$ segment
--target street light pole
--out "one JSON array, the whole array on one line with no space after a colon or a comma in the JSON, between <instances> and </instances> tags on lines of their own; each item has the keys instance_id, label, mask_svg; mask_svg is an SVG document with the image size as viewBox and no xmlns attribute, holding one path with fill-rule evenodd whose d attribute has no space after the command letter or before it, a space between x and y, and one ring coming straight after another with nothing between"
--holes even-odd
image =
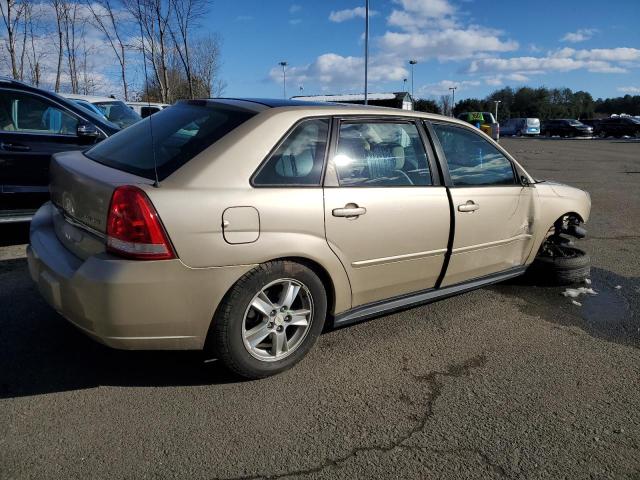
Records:
<instances>
[{"instance_id":1,"label":"street light pole","mask_svg":"<svg viewBox=\"0 0 640 480\"><path fill-rule=\"evenodd\" d=\"M459 87L455 86L453 87L449 87L449 91L450 89L452 92L452 99L451 112L451 116L455 116L453 115L453 111L455 106L455 90Z\"/></svg>"},{"instance_id":2,"label":"street light pole","mask_svg":"<svg viewBox=\"0 0 640 480\"><path fill-rule=\"evenodd\" d=\"M411 94L413 100L414 94L414 65L416 65L418 60L412 59L408 61L411 66L411 82L412 89Z\"/></svg>"},{"instance_id":3,"label":"street light pole","mask_svg":"<svg viewBox=\"0 0 640 480\"><path fill-rule=\"evenodd\" d=\"M282 61L278 63L280 64L278 65L282 66L283 74L283 98L286 99L286 71L285 69L288 64L286 61Z\"/></svg>"},{"instance_id":4,"label":"street light pole","mask_svg":"<svg viewBox=\"0 0 640 480\"><path fill-rule=\"evenodd\" d=\"M496 123L498 120L498 107L501 102L501 100L496 100L494 101L495 105L495 117Z\"/></svg>"},{"instance_id":5,"label":"street light pole","mask_svg":"<svg viewBox=\"0 0 640 480\"><path fill-rule=\"evenodd\" d=\"M368 44L369 40L369 0L366 0L365 5L365 64L364 95L364 105L368 105L368 68L369 46Z\"/></svg>"}]
</instances>

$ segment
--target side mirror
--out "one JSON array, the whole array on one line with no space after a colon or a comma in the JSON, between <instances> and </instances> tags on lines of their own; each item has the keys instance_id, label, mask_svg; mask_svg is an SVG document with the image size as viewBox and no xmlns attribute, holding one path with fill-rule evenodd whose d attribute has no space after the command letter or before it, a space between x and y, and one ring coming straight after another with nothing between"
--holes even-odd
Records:
<instances>
[{"instance_id":1,"label":"side mirror","mask_svg":"<svg viewBox=\"0 0 640 480\"><path fill-rule=\"evenodd\" d=\"M82 122L77 125L77 136L83 138L89 138L94 139L100 136L100 133L96 126L90 123Z\"/></svg>"},{"instance_id":2,"label":"side mirror","mask_svg":"<svg viewBox=\"0 0 640 480\"><path fill-rule=\"evenodd\" d=\"M530 186L531 184L529 180L525 175L521 175L520 177L520 181L521 185L525 186Z\"/></svg>"}]
</instances>

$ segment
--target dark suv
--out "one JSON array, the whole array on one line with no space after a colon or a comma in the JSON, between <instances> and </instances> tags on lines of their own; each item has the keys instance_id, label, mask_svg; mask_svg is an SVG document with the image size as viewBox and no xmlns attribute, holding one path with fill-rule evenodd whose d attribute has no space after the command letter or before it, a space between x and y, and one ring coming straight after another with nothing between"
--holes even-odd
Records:
<instances>
[{"instance_id":1,"label":"dark suv","mask_svg":"<svg viewBox=\"0 0 640 480\"><path fill-rule=\"evenodd\" d=\"M640 120L629 117L610 117L612 118L603 119L596 127L594 131L595 135L603 138L611 136L618 138L623 136L640 137Z\"/></svg>"},{"instance_id":2,"label":"dark suv","mask_svg":"<svg viewBox=\"0 0 640 480\"><path fill-rule=\"evenodd\" d=\"M50 158L53 153L71 150L82 150L119 131L117 126L74 103L54 93L39 89L11 79L0 77L0 223L29 221L35 212L49 197L49 166Z\"/></svg>"},{"instance_id":3,"label":"dark suv","mask_svg":"<svg viewBox=\"0 0 640 480\"><path fill-rule=\"evenodd\" d=\"M589 137L593 135L593 128L584 124L577 120L573 119L552 119L544 122L541 127L541 134L549 137L553 136L568 137L587 136Z\"/></svg>"}]
</instances>

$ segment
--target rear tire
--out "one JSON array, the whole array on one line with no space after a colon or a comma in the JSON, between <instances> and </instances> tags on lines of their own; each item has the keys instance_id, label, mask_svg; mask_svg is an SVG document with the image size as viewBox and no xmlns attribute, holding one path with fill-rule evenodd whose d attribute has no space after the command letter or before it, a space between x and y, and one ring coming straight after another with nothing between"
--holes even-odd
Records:
<instances>
[{"instance_id":1,"label":"rear tire","mask_svg":"<svg viewBox=\"0 0 640 480\"><path fill-rule=\"evenodd\" d=\"M300 361L314 345L323 328L327 312L327 296L323 283L311 269L304 265L290 261L273 261L258 266L239 279L225 296L215 315L205 346L230 370L247 379L259 379L285 371ZM292 300L285 299L287 288L291 291Z\"/></svg>"},{"instance_id":2,"label":"rear tire","mask_svg":"<svg viewBox=\"0 0 640 480\"><path fill-rule=\"evenodd\" d=\"M552 285L569 285L582 282L590 276L590 257L582 250L574 247L564 246L562 248L566 256L553 256L541 255L537 256L532 264L529 268L529 273L538 281L543 284Z\"/></svg>"}]
</instances>

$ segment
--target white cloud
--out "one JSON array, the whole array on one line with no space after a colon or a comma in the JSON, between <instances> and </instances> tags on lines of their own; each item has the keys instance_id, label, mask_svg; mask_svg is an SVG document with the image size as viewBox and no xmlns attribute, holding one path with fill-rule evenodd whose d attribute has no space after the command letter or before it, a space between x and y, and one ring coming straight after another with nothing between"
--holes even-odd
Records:
<instances>
[{"instance_id":1,"label":"white cloud","mask_svg":"<svg viewBox=\"0 0 640 480\"><path fill-rule=\"evenodd\" d=\"M366 11L364 7L356 7L351 9L345 9L337 11L331 11L329 16L329 20L336 23L339 23L356 18L365 18L366 14ZM370 17L378 14L378 12L370 9L369 13Z\"/></svg>"},{"instance_id":2,"label":"white cloud","mask_svg":"<svg viewBox=\"0 0 640 480\"><path fill-rule=\"evenodd\" d=\"M592 38L594 34L599 31L596 29L580 29L575 32L569 32L564 35L560 40L563 41L573 43L583 42Z\"/></svg>"},{"instance_id":3,"label":"white cloud","mask_svg":"<svg viewBox=\"0 0 640 480\"><path fill-rule=\"evenodd\" d=\"M293 14L301 10L302 8L302 6L297 4L292 4L289 9L289 13Z\"/></svg>"},{"instance_id":4,"label":"white cloud","mask_svg":"<svg viewBox=\"0 0 640 480\"><path fill-rule=\"evenodd\" d=\"M297 18L293 19L291 19L289 20L289 24L293 25L297 25L301 23L302 21L301 19Z\"/></svg>"},{"instance_id":5,"label":"white cloud","mask_svg":"<svg viewBox=\"0 0 640 480\"><path fill-rule=\"evenodd\" d=\"M617 89L618 91L623 93L636 95L640 94L640 87L636 86L624 86L622 87L618 87Z\"/></svg>"},{"instance_id":6,"label":"white cloud","mask_svg":"<svg viewBox=\"0 0 640 480\"><path fill-rule=\"evenodd\" d=\"M454 14L456 8L446 0L394 0L394 3L401 5L404 10L425 16L435 18Z\"/></svg>"},{"instance_id":7,"label":"white cloud","mask_svg":"<svg viewBox=\"0 0 640 480\"><path fill-rule=\"evenodd\" d=\"M287 80L291 79L296 84L306 84L310 81L314 81L320 84L321 88L325 90L332 88L339 89L361 89L364 82L364 61L363 57L343 56L333 53L326 53L318 57L313 63L302 66L295 66L287 69ZM401 60L391 58L373 57L370 61L368 76L370 83L374 84L380 82L399 81L407 77L408 71L404 67ZM274 82L282 82L282 70L278 67L273 67L269 75Z\"/></svg>"},{"instance_id":8,"label":"white cloud","mask_svg":"<svg viewBox=\"0 0 640 480\"><path fill-rule=\"evenodd\" d=\"M401 10L394 9L391 13L387 20L389 25L401 28L406 31L415 31L429 27L453 28L457 26L455 18L456 9L446 0L394 0L394 3L401 5Z\"/></svg>"},{"instance_id":9,"label":"white cloud","mask_svg":"<svg viewBox=\"0 0 640 480\"><path fill-rule=\"evenodd\" d=\"M504 74L492 75L483 77L484 83L491 86L497 86L502 85L508 81L512 82L523 83L529 81L529 77L521 73L514 73L510 74ZM531 73L542 73L540 72L528 72Z\"/></svg>"},{"instance_id":10,"label":"white cloud","mask_svg":"<svg viewBox=\"0 0 640 480\"><path fill-rule=\"evenodd\" d=\"M564 48L550 52L545 57L537 57L529 56L505 58L485 58L472 61L467 71L469 73L494 73L511 72L523 74L544 73L552 71L563 72L584 69L596 73L625 73L627 69L623 63L636 61L640 60L640 49L621 47L610 49L577 50L569 48Z\"/></svg>"},{"instance_id":11,"label":"white cloud","mask_svg":"<svg viewBox=\"0 0 640 480\"><path fill-rule=\"evenodd\" d=\"M465 29L445 29L440 31L399 33L395 32L386 32L380 42L383 49L388 52L396 52L407 58L415 57L420 60L431 58L437 58L442 61L451 60L458 60L472 57L484 52L504 52L518 49L518 43L510 40L504 41L500 40L496 31L476 26L472 26Z\"/></svg>"},{"instance_id":12,"label":"white cloud","mask_svg":"<svg viewBox=\"0 0 640 480\"><path fill-rule=\"evenodd\" d=\"M427 84L419 87L418 91L420 95L442 95L450 93L449 88L456 87L458 92L466 90L470 87L478 86L482 82L475 80L465 80L461 81L443 80L437 83Z\"/></svg>"},{"instance_id":13,"label":"white cloud","mask_svg":"<svg viewBox=\"0 0 640 480\"><path fill-rule=\"evenodd\" d=\"M580 50L576 51L575 55L577 59L610 61L640 61L640 49L624 47L618 47L620 48L602 49Z\"/></svg>"}]
</instances>

